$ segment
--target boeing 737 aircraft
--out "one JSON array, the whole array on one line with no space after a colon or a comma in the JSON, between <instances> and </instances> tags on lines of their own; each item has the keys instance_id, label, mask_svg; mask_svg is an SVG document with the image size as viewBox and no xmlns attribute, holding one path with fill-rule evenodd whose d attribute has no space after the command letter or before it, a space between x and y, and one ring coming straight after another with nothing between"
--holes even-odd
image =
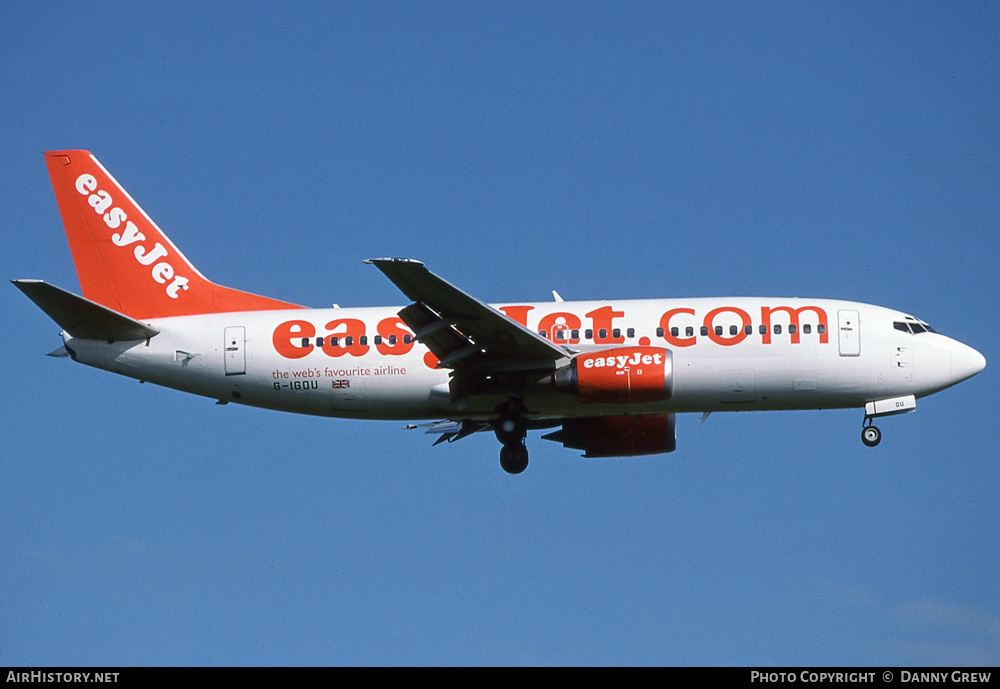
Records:
<instances>
[{"instance_id":1,"label":"boeing 737 aircraft","mask_svg":"<svg viewBox=\"0 0 1000 689\"><path fill-rule=\"evenodd\" d=\"M872 419L915 410L916 399L955 385L984 369L985 359L978 351L934 331L926 322L891 309L859 303L821 299L743 298L565 302L554 292L554 302L487 305L407 258L369 259L412 302L403 307L311 309L217 285L204 278L89 151L46 152L46 161L82 290L82 297L36 279L13 282L62 328L63 347L53 353L90 366L229 403L324 416L377 419L424 420L427 431L450 443L479 431L492 430L502 445L499 462L505 471L518 474L528 466L527 431L553 428L544 438L601 458L666 453L675 450L675 414L684 412L864 408L862 442L875 447L882 436Z\"/></svg>"}]
</instances>

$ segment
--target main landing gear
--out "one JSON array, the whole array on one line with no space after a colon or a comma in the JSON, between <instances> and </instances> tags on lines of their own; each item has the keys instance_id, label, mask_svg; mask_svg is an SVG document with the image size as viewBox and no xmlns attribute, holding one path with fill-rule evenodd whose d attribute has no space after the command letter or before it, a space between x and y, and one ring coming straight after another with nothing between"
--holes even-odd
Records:
<instances>
[{"instance_id":1,"label":"main landing gear","mask_svg":"<svg viewBox=\"0 0 1000 689\"><path fill-rule=\"evenodd\" d=\"M872 417L866 415L862 432L862 443L868 447L875 447L881 442L881 431L877 427L873 425Z\"/></svg>"},{"instance_id":2,"label":"main landing gear","mask_svg":"<svg viewBox=\"0 0 1000 689\"><path fill-rule=\"evenodd\" d=\"M526 425L523 416L524 407L519 399L512 397L494 424L495 435L503 446L500 452L500 463L503 470L510 474L518 474L524 471L528 464L528 451L525 445L526 433Z\"/></svg>"}]
</instances>

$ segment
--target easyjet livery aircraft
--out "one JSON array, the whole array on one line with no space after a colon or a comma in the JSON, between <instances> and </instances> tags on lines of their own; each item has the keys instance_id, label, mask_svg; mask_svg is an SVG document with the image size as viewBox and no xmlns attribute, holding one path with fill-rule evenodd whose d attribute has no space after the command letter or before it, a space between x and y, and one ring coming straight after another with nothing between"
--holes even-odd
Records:
<instances>
[{"instance_id":1,"label":"easyjet livery aircraft","mask_svg":"<svg viewBox=\"0 0 1000 689\"><path fill-rule=\"evenodd\" d=\"M412 259L369 259L412 302L403 307L313 309L216 285L200 273L89 151L47 152L46 161L82 290L81 297L39 280L18 280L13 283L62 328L63 347L55 352L90 366L218 400L292 412L349 418L426 420L425 430L448 442L491 429L501 443L500 462L505 472L520 473L527 465L526 432L549 428L544 438L584 452L584 457L622 457L671 452L675 449L675 414L684 412L864 408L862 442L875 447L882 436L872 419L915 410L916 400L967 379L985 368L985 358L972 348L935 332L927 323L898 311L860 303L821 299L723 298L566 302L553 292L554 302L489 305L455 287Z\"/></svg>"}]
</instances>

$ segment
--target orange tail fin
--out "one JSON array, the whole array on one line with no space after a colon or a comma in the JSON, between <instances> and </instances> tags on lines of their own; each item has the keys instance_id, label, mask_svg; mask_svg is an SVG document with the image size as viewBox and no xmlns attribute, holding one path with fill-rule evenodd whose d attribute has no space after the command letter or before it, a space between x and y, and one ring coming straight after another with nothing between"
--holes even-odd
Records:
<instances>
[{"instance_id":1,"label":"orange tail fin","mask_svg":"<svg viewBox=\"0 0 1000 689\"><path fill-rule=\"evenodd\" d=\"M194 267L90 152L79 150L46 152L46 161L84 297L132 318L153 318L210 313L302 308L296 305L216 285L207 279Z\"/></svg>"}]
</instances>

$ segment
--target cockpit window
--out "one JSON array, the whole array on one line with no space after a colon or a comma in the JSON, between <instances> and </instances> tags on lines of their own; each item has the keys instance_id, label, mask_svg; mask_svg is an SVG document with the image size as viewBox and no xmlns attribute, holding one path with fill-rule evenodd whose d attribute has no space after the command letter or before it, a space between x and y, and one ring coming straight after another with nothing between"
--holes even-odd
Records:
<instances>
[{"instance_id":1,"label":"cockpit window","mask_svg":"<svg viewBox=\"0 0 1000 689\"><path fill-rule=\"evenodd\" d=\"M893 324L894 329L913 334L918 334L926 332L937 333L934 329L926 323L919 321L910 317L906 317L906 321L895 321Z\"/></svg>"}]
</instances>

